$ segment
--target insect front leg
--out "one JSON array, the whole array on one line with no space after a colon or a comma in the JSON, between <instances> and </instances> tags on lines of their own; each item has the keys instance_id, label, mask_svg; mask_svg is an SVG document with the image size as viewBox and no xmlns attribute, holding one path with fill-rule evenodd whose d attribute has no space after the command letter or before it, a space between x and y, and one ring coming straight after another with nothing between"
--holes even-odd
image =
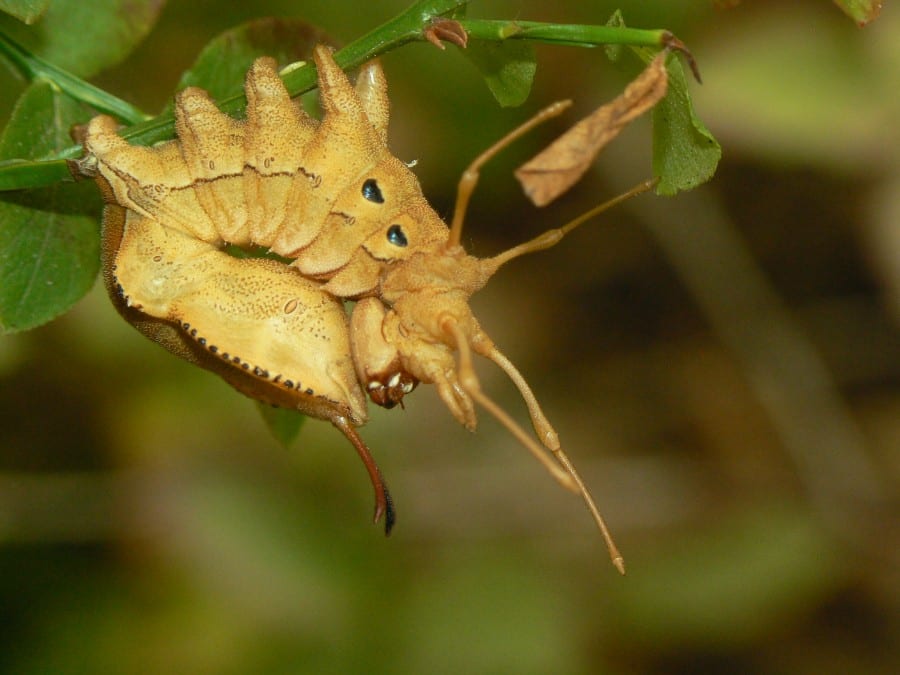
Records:
<instances>
[{"instance_id":1,"label":"insect front leg","mask_svg":"<svg viewBox=\"0 0 900 675\"><path fill-rule=\"evenodd\" d=\"M382 302L376 298L365 298L355 305L351 318L351 345L358 378L373 402L388 408L402 402L402 397L409 393L421 382L434 384L440 397L457 421L471 431L476 428L477 420L473 401L458 380L454 358L450 348L444 343L424 340L401 327L399 317L395 311L386 309Z\"/></svg>"},{"instance_id":2,"label":"insect front leg","mask_svg":"<svg viewBox=\"0 0 900 675\"><path fill-rule=\"evenodd\" d=\"M380 334L390 352L398 354L404 370L421 382L435 385L438 394L456 420L470 431L474 431L477 425L474 401L459 381L452 339L445 339L435 320L434 307L450 306L459 314L471 316L466 304L451 294L425 292L404 294L387 312L384 308L367 310L382 318ZM368 335L374 335L376 331L374 319Z\"/></svg>"},{"instance_id":3,"label":"insect front leg","mask_svg":"<svg viewBox=\"0 0 900 675\"><path fill-rule=\"evenodd\" d=\"M434 384L439 396L455 419L469 431L474 431L477 426L477 418L473 398L460 381L457 367L452 349L442 342L433 342L421 339L404 339L400 344L400 350L403 362L408 370L413 373L421 382Z\"/></svg>"},{"instance_id":4,"label":"insect front leg","mask_svg":"<svg viewBox=\"0 0 900 675\"><path fill-rule=\"evenodd\" d=\"M457 421L470 431L475 431L477 424L477 419L473 400L468 391L459 381L455 370L444 370L439 373L435 374L433 382L440 397Z\"/></svg>"},{"instance_id":5,"label":"insect front leg","mask_svg":"<svg viewBox=\"0 0 900 675\"><path fill-rule=\"evenodd\" d=\"M360 300L354 307L350 322L350 344L358 380L373 402L388 409L402 403L403 397L411 392L420 381L403 367L397 345L388 342L384 335L384 324L387 311L380 299L370 297Z\"/></svg>"}]
</instances>

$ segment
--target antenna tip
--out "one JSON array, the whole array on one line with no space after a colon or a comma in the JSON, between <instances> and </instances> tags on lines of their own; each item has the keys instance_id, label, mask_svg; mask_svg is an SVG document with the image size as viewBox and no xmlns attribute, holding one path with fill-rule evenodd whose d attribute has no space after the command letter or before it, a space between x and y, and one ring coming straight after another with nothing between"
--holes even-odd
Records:
<instances>
[{"instance_id":1,"label":"antenna tip","mask_svg":"<svg viewBox=\"0 0 900 675\"><path fill-rule=\"evenodd\" d=\"M612 562L621 575L625 576L626 573L624 559L620 554L612 558Z\"/></svg>"}]
</instances>

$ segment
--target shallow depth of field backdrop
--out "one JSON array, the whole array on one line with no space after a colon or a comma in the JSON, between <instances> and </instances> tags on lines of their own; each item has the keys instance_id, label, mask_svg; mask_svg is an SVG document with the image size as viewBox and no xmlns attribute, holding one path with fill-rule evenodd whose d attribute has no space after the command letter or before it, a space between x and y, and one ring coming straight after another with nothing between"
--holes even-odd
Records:
<instances>
[{"instance_id":1,"label":"shallow depth of field backdrop","mask_svg":"<svg viewBox=\"0 0 900 675\"><path fill-rule=\"evenodd\" d=\"M33 332L0 338L0 671L18 673L890 673L900 645L896 483L900 460L900 52L900 14L894 6L861 30L825 0L749 2L724 12L709 2L496 0L470 3L470 16L600 24L619 6L632 26L671 29L693 49L705 80L691 86L697 111L724 146L724 161L711 185L674 199L644 196L581 229L556 249L515 262L473 300L481 322L528 378L610 523L628 565L628 577L618 577L583 505L561 488L488 416L474 436L459 428L427 385L408 398L406 410L376 411L362 432L382 466L397 502L398 524L390 540L369 523L371 490L354 451L329 424L309 420L294 448L282 449L270 438L253 405L214 376L176 360L121 321L98 286L66 316ZM539 212L523 199L510 171L555 134L621 89L626 79L601 51L539 46L537 83L525 107L499 109L472 67L456 53L417 43L384 57L393 103L391 147L401 159L415 160L426 194L448 215L459 172L474 155L537 108L557 98L574 97L575 111L529 136L488 167L473 202L463 243L478 255L497 251L564 221L649 174L649 125L637 124L604 153L595 170L559 203ZM405 7L404 1L258 2L170 2L150 36L127 61L94 81L149 111L164 106L180 74L210 38L256 16L301 15L346 43ZM486 390L523 421L524 407L498 370L479 364ZM22 84L0 71L0 116L7 116Z\"/></svg>"}]
</instances>

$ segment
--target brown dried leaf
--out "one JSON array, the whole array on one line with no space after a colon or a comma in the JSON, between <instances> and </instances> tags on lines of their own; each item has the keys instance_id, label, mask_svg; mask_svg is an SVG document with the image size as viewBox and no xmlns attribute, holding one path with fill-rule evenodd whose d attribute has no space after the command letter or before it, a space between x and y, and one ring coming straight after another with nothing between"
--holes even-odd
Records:
<instances>
[{"instance_id":1,"label":"brown dried leaf","mask_svg":"<svg viewBox=\"0 0 900 675\"><path fill-rule=\"evenodd\" d=\"M641 74L627 86L621 95L577 123L537 155L517 169L515 173L526 194L536 206L544 206L566 192L585 173L601 150L629 123L651 108L665 96L668 81L665 63L666 51L659 53Z\"/></svg>"}]
</instances>

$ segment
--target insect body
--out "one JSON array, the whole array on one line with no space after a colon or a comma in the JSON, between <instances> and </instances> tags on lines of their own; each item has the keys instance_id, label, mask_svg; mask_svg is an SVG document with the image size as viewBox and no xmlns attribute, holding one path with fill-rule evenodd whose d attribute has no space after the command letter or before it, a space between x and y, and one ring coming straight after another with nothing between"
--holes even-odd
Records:
<instances>
[{"instance_id":1,"label":"insect body","mask_svg":"<svg viewBox=\"0 0 900 675\"><path fill-rule=\"evenodd\" d=\"M351 441L366 465L376 493L376 521L384 514L388 533L395 519L390 498L377 466L355 428L367 422L366 394L379 405L393 407L420 382L433 384L453 416L470 430L476 427L475 405L480 405L507 427L565 486L581 493L607 540L614 562L622 569L621 560L591 499L525 380L480 327L467 302L507 260L554 245L566 231L556 230L488 259L470 257L459 244L464 209L478 173L475 164L463 179L454 224L449 228L428 205L412 172L386 149L388 103L385 78L377 61L363 67L354 87L334 61L328 48L315 48L323 121L312 119L291 101L270 59L258 59L246 75L247 118L240 122L220 112L205 92L192 87L179 93L175 107L177 140L151 148L131 146L116 134L116 121L103 115L92 120L86 133L84 165L94 174L106 200L103 231L103 271L108 292L120 313L139 330L179 356L216 373L253 398L330 421ZM482 392L471 362L473 351L493 361L510 376L527 405L537 441ZM233 257L223 250L225 245L264 247L284 260ZM357 300L348 319L343 300Z\"/></svg>"}]
</instances>

